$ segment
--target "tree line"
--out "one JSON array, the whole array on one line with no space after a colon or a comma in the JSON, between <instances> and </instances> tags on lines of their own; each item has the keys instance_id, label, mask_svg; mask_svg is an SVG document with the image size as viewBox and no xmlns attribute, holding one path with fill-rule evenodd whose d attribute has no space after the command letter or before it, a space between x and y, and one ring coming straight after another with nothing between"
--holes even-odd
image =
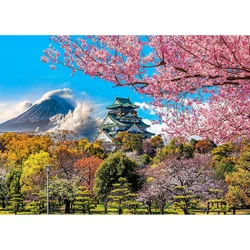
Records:
<instances>
[{"instance_id":1,"label":"tree line","mask_svg":"<svg viewBox=\"0 0 250 250\"><path fill-rule=\"evenodd\" d=\"M0 213L31 214L38 214L45 213L47 205L46 196L46 176L45 165L51 165L49 189L50 213L75 213L80 214L113 213L121 214L125 213L136 214L170 213L175 214L218 213L216 214L236 213L237 209L249 209L250 201L250 142L248 138L240 138L218 145L207 139L201 140L178 138L173 139L164 144L160 134L150 139L144 139L140 136L122 132L113 140L116 149L112 151L107 151L104 143L100 141L90 142L85 138L78 138L76 134L68 131L61 131L57 133L49 133L41 135L30 135L23 133L5 133L0 135L0 194L1 206Z\"/></svg>"}]
</instances>

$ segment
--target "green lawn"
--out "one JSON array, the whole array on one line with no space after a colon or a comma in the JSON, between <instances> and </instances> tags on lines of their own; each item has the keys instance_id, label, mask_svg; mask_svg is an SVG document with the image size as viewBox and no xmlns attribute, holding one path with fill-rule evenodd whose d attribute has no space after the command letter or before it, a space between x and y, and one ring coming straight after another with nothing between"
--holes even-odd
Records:
<instances>
[{"instance_id":1,"label":"green lawn","mask_svg":"<svg viewBox=\"0 0 250 250\"><path fill-rule=\"evenodd\" d=\"M178 210L173 207L173 205L169 205L171 206L166 206L165 211L164 209L165 214L179 214L179 215L183 214L183 210ZM98 215L104 215L104 208L103 204L97 204L95 208L91 210L91 214ZM207 215L206 210L205 212L204 205L200 207L204 209L195 209L191 211L191 214L202 215ZM136 210L136 214L139 215L148 215L148 211L145 207L141 207ZM50 213L53 214L64 215L64 206L62 206L55 209ZM220 215L224 215L223 211L219 209L213 207L209 213L209 215L218 215L218 210L220 213ZM250 209L237 209L236 212L237 215L241 214L243 215L250 214ZM2 208L0 208L0 215L6 215L15 214L12 212ZM108 215L117 215L118 213L116 209L108 208ZM19 212L16 214L23 215L28 215L33 213L27 210L23 210ZM153 215L158 214L160 214L158 209L154 207L152 207L152 213ZM132 215L132 211L128 210L129 209L124 209L123 212L124 215ZM228 215L232 215L233 213L233 209L228 209L226 213ZM79 211L77 211L73 214L78 215L79 215L83 214ZM46 208L44 208L42 212L42 214L46 214Z\"/></svg>"}]
</instances>

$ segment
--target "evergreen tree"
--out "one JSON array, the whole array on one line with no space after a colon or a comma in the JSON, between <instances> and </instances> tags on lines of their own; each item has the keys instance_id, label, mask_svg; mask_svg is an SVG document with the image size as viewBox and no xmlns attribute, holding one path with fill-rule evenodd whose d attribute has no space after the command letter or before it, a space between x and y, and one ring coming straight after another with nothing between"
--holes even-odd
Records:
<instances>
[{"instance_id":1,"label":"evergreen tree","mask_svg":"<svg viewBox=\"0 0 250 250\"><path fill-rule=\"evenodd\" d=\"M110 193L109 198L109 206L118 210L118 214L122 214L125 207L126 208L132 209L132 210L135 215L136 209L139 205L139 202L135 200L136 194L131 193L129 183L128 183L126 178L119 177L121 178L118 179L118 183L114 183L113 186L113 188Z\"/></svg>"},{"instance_id":2,"label":"evergreen tree","mask_svg":"<svg viewBox=\"0 0 250 250\"><path fill-rule=\"evenodd\" d=\"M173 198L174 200L174 205L176 209L181 209L184 213L185 214L190 214L191 210L197 208L199 201L200 203L198 196L184 186L176 186L174 187L175 191L175 194Z\"/></svg>"},{"instance_id":3,"label":"evergreen tree","mask_svg":"<svg viewBox=\"0 0 250 250\"><path fill-rule=\"evenodd\" d=\"M7 209L15 213L16 214L22 210L24 206L23 202L24 200L24 199L23 195L14 193L12 195L11 193L10 199L8 204Z\"/></svg>"},{"instance_id":4,"label":"evergreen tree","mask_svg":"<svg viewBox=\"0 0 250 250\"><path fill-rule=\"evenodd\" d=\"M93 198L92 197L91 191L85 186L81 186L77 192L76 191L75 199L73 204L73 208L74 212L77 211L81 211L82 213L86 213L91 214L91 209L95 207Z\"/></svg>"},{"instance_id":5,"label":"evergreen tree","mask_svg":"<svg viewBox=\"0 0 250 250\"><path fill-rule=\"evenodd\" d=\"M7 195L8 191L6 183L6 175L7 175L6 171L5 171L1 169L0 170L0 199L2 208L5 208Z\"/></svg>"},{"instance_id":6,"label":"evergreen tree","mask_svg":"<svg viewBox=\"0 0 250 250\"><path fill-rule=\"evenodd\" d=\"M36 201L32 201L27 204L26 209L27 210L31 212L33 214L41 214L41 202L37 200Z\"/></svg>"},{"instance_id":7,"label":"evergreen tree","mask_svg":"<svg viewBox=\"0 0 250 250\"><path fill-rule=\"evenodd\" d=\"M136 171L138 166L135 162L131 160L125 155L119 151L113 154L112 154L106 159L104 161L97 170L95 177L94 192L100 201L104 202L105 209L105 213L107 212L107 208L108 196L113 187L112 184L117 183L119 178L122 177L127 178L128 182L131 183L131 191L137 191L139 187L139 177Z\"/></svg>"}]
</instances>

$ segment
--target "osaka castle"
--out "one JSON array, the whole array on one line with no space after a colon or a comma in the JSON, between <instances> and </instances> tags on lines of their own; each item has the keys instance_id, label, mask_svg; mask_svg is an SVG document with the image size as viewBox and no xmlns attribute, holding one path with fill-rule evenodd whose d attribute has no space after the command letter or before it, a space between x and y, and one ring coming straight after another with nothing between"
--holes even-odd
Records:
<instances>
[{"instance_id":1,"label":"osaka castle","mask_svg":"<svg viewBox=\"0 0 250 250\"><path fill-rule=\"evenodd\" d=\"M107 107L108 112L105 118L100 126L100 131L95 140L101 140L104 142L112 142L112 139L120 132L128 132L134 134L140 135L144 138L150 138L155 135L145 130L150 126L146 124L142 121L142 118L138 117L137 110L140 106L135 105L131 102L129 98L122 98L116 97L112 105Z\"/></svg>"}]
</instances>

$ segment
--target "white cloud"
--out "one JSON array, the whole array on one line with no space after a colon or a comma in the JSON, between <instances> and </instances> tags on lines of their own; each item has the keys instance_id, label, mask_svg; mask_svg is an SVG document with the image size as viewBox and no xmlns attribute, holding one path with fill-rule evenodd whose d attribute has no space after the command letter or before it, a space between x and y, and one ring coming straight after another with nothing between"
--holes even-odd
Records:
<instances>
[{"instance_id":1,"label":"white cloud","mask_svg":"<svg viewBox=\"0 0 250 250\"><path fill-rule=\"evenodd\" d=\"M155 134L156 135L161 134L162 136L163 141L165 145L168 143L169 143L170 138L168 134L165 132L161 130L163 130L167 128L166 124L162 123L163 124L154 124L148 119L143 119L143 122L151 127L146 130L148 131ZM203 139L201 137L194 135L191 136L186 139L191 140L192 138L194 139L199 140Z\"/></svg>"},{"instance_id":2,"label":"white cloud","mask_svg":"<svg viewBox=\"0 0 250 250\"><path fill-rule=\"evenodd\" d=\"M148 119L143 119L143 122L148 125L150 125L150 127L146 129L148 130L146 131L148 131L155 134L156 135L161 134L163 141L165 145L169 142L169 137L167 133L163 131L162 131L165 127L166 129L166 124L160 123L162 124L154 124Z\"/></svg>"},{"instance_id":3,"label":"white cloud","mask_svg":"<svg viewBox=\"0 0 250 250\"><path fill-rule=\"evenodd\" d=\"M154 107L144 102L140 103L141 102L135 102L135 105L139 106L141 109L149 111L149 114L154 115L156 114L155 109L153 108Z\"/></svg>"},{"instance_id":4,"label":"white cloud","mask_svg":"<svg viewBox=\"0 0 250 250\"><path fill-rule=\"evenodd\" d=\"M60 97L65 99L69 101L71 104L73 100L73 93L71 89L67 88L62 88L64 89L59 89L47 92L47 93L42 96L42 98L36 101L35 104L40 104L42 101L47 100L54 96Z\"/></svg>"},{"instance_id":5,"label":"white cloud","mask_svg":"<svg viewBox=\"0 0 250 250\"><path fill-rule=\"evenodd\" d=\"M0 107L5 107L0 109L0 123L1 123L8 120L13 118L21 114L31 107L32 105L32 103L27 100L26 100L14 105L8 105L8 106L5 104L1 105L0 103Z\"/></svg>"},{"instance_id":6,"label":"white cloud","mask_svg":"<svg viewBox=\"0 0 250 250\"><path fill-rule=\"evenodd\" d=\"M104 119L107 114L107 110L106 107L110 105L110 102L100 103L93 103L92 101L93 111L93 117L98 117L98 119Z\"/></svg>"},{"instance_id":7,"label":"white cloud","mask_svg":"<svg viewBox=\"0 0 250 250\"><path fill-rule=\"evenodd\" d=\"M148 131L154 133L155 135L160 134L165 134L165 135L167 134L163 131L161 130L167 127L166 126L165 124L154 124L148 119L143 119L143 122L148 125L150 125L149 129L148 127L147 130Z\"/></svg>"},{"instance_id":8,"label":"white cloud","mask_svg":"<svg viewBox=\"0 0 250 250\"><path fill-rule=\"evenodd\" d=\"M100 125L100 119L97 118L95 119L90 116L93 111L94 111L94 107L92 104L83 102L83 103L78 102L73 112L71 110L66 116L58 115L57 115L51 118L51 122L56 126L54 128L49 131L66 130L70 130L75 132L83 136L89 137L91 138L97 131L97 126Z\"/></svg>"},{"instance_id":9,"label":"white cloud","mask_svg":"<svg viewBox=\"0 0 250 250\"><path fill-rule=\"evenodd\" d=\"M15 104L15 109L17 112L21 112L20 113L25 111L32 106L32 103L27 100L25 101L24 101L16 105Z\"/></svg>"},{"instance_id":10,"label":"white cloud","mask_svg":"<svg viewBox=\"0 0 250 250\"><path fill-rule=\"evenodd\" d=\"M87 92L83 91L82 93L81 91L81 95L85 96L89 96Z\"/></svg>"}]
</instances>

